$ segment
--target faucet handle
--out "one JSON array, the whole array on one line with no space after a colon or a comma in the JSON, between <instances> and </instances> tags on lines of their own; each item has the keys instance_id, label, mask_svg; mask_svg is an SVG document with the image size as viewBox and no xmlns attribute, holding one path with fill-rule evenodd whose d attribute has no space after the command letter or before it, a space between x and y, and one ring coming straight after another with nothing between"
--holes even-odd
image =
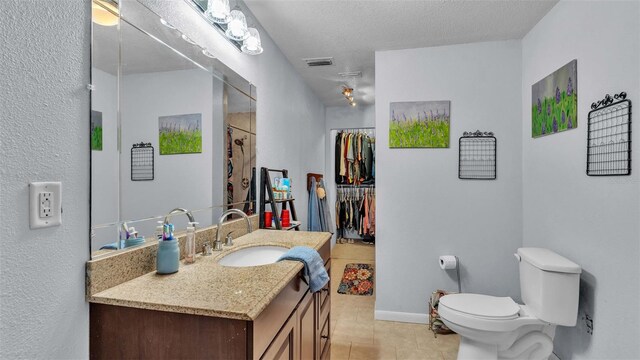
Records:
<instances>
[{"instance_id":1,"label":"faucet handle","mask_svg":"<svg viewBox=\"0 0 640 360\"><path fill-rule=\"evenodd\" d=\"M225 242L224 245L227 246L232 246L234 245L233 240L233 238L231 234L236 231L232 231L228 233L225 238Z\"/></svg>"},{"instance_id":2,"label":"faucet handle","mask_svg":"<svg viewBox=\"0 0 640 360\"><path fill-rule=\"evenodd\" d=\"M205 242L202 248L202 255L204 256L208 256L212 255L212 249L210 244L207 240L207 242Z\"/></svg>"}]
</instances>

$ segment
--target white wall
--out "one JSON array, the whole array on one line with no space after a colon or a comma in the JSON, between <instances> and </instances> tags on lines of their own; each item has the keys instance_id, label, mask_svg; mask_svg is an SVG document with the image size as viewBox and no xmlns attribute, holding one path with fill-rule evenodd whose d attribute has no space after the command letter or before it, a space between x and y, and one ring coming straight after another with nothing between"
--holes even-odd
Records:
<instances>
[{"instance_id":1,"label":"white wall","mask_svg":"<svg viewBox=\"0 0 640 360\"><path fill-rule=\"evenodd\" d=\"M261 35L264 52L259 58L259 68L257 82L257 152L257 168L264 167L279 169L285 168L289 170L298 218L303 222L302 229L306 228L308 208L308 195L306 187L306 174L310 172L317 173L324 173L325 136L324 131L325 108L269 37Z\"/></svg>"},{"instance_id":2,"label":"white wall","mask_svg":"<svg viewBox=\"0 0 640 360\"><path fill-rule=\"evenodd\" d=\"M89 204L90 112L88 84L90 77L90 2L63 0L38 3L38 12L22 1L0 3L0 35L2 46L0 66L0 125L0 222L2 226L2 247L0 251L0 359L88 359L89 329L88 304L84 301L85 263L89 256ZM28 221L28 183L33 181L62 181L63 210L62 226L30 231Z\"/></svg>"},{"instance_id":3,"label":"white wall","mask_svg":"<svg viewBox=\"0 0 640 360\"><path fill-rule=\"evenodd\" d=\"M325 128L324 132L325 136L325 185L327 189L327 199L329 206L330 212L335 219L335 209L334 205L336 201L335 164L335 138L338 129L353 128L375 128L375 108L373 105L352 107L347 105L338 107L327 107L325 117ZM332 237L332 247L336 242L336 234L334 233Z\"/></svg>"},{"instance_id":4,"label":"white wall","mask_svg":"<svg viewBox=\"0 0 640 360\"><path fill-rule=\"evenodd\" d=\"M455 275L446 273L438 267L438 255L453 254L460 258L463 291L517 297L519 293L517 264L512 255L521 244L521 147L520 143L521 125L518 120L521 115L521 50L519 40L404 50L376 52L376 98L375 111L377 136L376 157L377 230L376 243L377 275L376 318L427 322L427 298L437 289L457 290ZM392 149L388 148L389 108L391 101L451 100L450 149ZM497 139L497 181L458 180L458 139L464 131L473 131L477 129L495 132Z\"/></svg>"},{"instance_id":5,"label":"white wall","mask_svg":"<svg viewBox=\"0 0 640 360\"><path fill-rule=\"evenodd\" d=\"M558 328L554 351L563 359L640 359L640 313L639 309L640 287L640 172L634 168L630 177L589 177L585 175L586 154L587 118L591 103L611 94L626 90L635 108L640 102L640 2L583 2L561 1L524 38L522 44L522 107L524 246L547 247L582 265L580 310L577 328ZM531 139L531 85L573 59L577 59L578 78L577 82L579 121L577 129L537 139ZM636 130L632 137L632 157L637 165L640 134ZM587 334L583 318L585 313L594 318L594 336Z\"/></svg>"}]
</instances>

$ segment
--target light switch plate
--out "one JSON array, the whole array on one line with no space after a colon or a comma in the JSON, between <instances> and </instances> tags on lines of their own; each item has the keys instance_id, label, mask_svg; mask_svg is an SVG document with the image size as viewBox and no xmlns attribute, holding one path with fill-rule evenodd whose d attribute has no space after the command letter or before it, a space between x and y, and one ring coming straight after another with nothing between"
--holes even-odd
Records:
<instances>
[{"instance_id":1,"label":"light switch plate","mask_svg":"<svg viewBox=\"0 0 640 360\"><path fill-rule=\"evenodd\" d=\"M29 184L30 201L30 229L36 229L61 225L62 202L61 195L61 182L34 182Z\"/></svg>"}]
</instances>

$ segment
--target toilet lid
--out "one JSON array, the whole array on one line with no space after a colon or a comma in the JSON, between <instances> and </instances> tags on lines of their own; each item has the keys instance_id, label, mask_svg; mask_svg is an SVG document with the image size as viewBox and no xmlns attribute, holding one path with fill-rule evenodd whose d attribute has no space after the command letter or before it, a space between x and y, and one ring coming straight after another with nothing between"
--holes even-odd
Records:
<instances>
[{"instance_id":1,"label":"toilet lid","mask_svg":"<svg viewBox=\"0 0 640 360\"><path fill-rule=\"evenodd\" d=\"M513 301L510 297L497 297L486 295L464 293L466 294L453 294L442 297L439 304L453 310L473 316L491 319L501 320L505 320L517 318L520 308L518 304Z\"/></svg>"}]
</instances>

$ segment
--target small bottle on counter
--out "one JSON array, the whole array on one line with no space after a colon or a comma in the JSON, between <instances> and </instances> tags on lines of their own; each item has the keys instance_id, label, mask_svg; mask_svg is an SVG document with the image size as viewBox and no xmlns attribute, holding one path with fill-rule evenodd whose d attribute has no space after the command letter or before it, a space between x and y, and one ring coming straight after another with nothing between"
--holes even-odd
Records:
<instances>
[{"instance_id":1,"label":"small bottle on counter","mask_svg":"<svg viewBox=\"0 0 640 360\"><path fill-rule=\"evenodd\" d=\"M185 245L185 250L184 261L187 265L195 262L196 250L196 233L195 233L197 222L189 222L187 228L186 240Z\"/></svg>"},{"instance_id":2,"label":"small bottle on counter","mask_svg":"<svg viewBox=\"0 0 640 360\"><path fill-rule=\"evenodd\" d=\"M157 221L157 224L155 232L155 236L158 241L162 241L163 239L163 221Z\"/></svg>"}]
</instances>

